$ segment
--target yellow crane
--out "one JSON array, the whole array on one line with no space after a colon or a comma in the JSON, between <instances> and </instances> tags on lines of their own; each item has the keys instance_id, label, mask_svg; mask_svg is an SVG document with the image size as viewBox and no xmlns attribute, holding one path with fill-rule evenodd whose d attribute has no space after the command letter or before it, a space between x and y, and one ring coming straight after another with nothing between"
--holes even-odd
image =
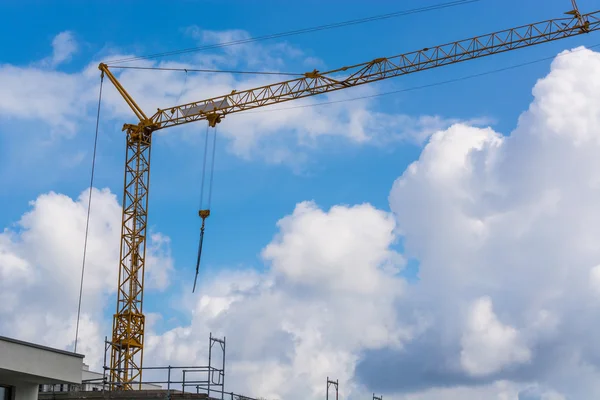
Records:
<instances>
[{"instance_id":1,"label":"yellow crane","mask_svg":"<svg viewBox=\"0 0 600 400\"><path fill-rule=\"evenodd\" d=\"M325 72L314 70L298 78L241 91L233 91L226 95L161 109L149 117L138 105L112 73L105 63L100 63L99 68L109 79L137 117L139 122L122 126L126 136L126 155L118 286L117 297L117 309L113 319L109 376L112 389L130 390L135 385L141 385L144 341L145 318L142 310L146 245L150 167L150 152L153 133L159 130L206 119L210 127L214 127L230 114L370 83L386 79L562 39L600 30L600 10L582 15L577 7L576 0L571 0L572 8L565 17L539 22L399 55L374 60ZM199 210L203 228L210 210Z\"/></svg>"}]
</instances>

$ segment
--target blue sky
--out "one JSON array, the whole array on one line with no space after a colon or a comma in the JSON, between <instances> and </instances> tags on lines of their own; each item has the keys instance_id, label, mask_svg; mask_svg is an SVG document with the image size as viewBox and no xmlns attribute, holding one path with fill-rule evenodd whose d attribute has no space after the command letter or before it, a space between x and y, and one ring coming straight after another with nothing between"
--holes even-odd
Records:
<instances>
[{"instance_id":1,"label":"blue sky","mask_svg":"<svg viewBox=\"0 0 600 400\"><path fill-rule=\"evenodd\" d=\"M108 48L118 48L138 55L196 46L197 42L184 33L191 26L212 30L242 29L255 36L419 7L423 2L409 1L401 5L380 1L367 7L361 2L303 2L301 7L282 2L142 2L130 1L122 3L60 1L51 3L40 1L7 1L0 5L2 15L15 15L0 26L0 36L6 38L0 62L24 66L49 55L52 37L65 30L72 31L81 47L71 62L59 68L66 73L77 71ZM267 165L258 161L244 161L226 152L224 141L218 143L212 217L208 220L203 268L217 269L223 266L262 267L257 255L276 231L276 222L300 201L313 200L325 209L338 204L357 204L368 202L381 209L389 209L387 197L392 183L420 153L419 145L404 143L385 149L341 144L311 152L307 169L300 175L286 166ZM323 61L328 69L456 40L562 15L569 5L567 1L553 0L540 7L512 0L501 2L483 0L474 4L286 38L286 42ZM378 110L416 115L424 114L463 119L483 117L491 120L498 131L508 133L531 99L531 86L549 69L547 61L529 66L480 78L378 98L375 103ZM174 177L172 170L187 167L176 162L180 155L182 160L201 159L202 151L196 147L189 149L176 142L166 143L159 137L154 141L149 225L170 237L179 280L192 280L198 236L197 212L200 165L191 166L192 176ZM594 37L581 37L425 72L378 84L381 91L423 85L483 72L548 56L578 44L594 44ZM28 202L44 191L52 190L74 196L88 185L90 161L88 156L73 175L54 176L49 180L40 175L2 196L4 206L0 219L4 226L16 221L27 209ZM107 132L105 127L101 133L96 187L108 186L121 197L122 187L119 160L123 158L120 132ZM82 134L89 138L70 151L91 151L93 123L90 119ZM303 71L309 68L291 63L286 66L292 71ZM580 1L581 10L591 10L593 1ZM114 154L102 150L109 136ZM45 21L41 23L24 23L21 15L27 15L27 21ZM198 125L192 128L201 134L206 127ZM140 27L140 21L148 21L147 27ZM155 303L148 296L147 304Z\"/></svg>"},{"instance_id":2,"label":"blue sky","mask_svg":"<svg viewBox=\"0 0 600 400\"><path fill-rule=\"evenodd\" d=\"M319 1L309 0L300 3L267 1L130 1L124 2L88 1L7 1L0 3L0 15L8 16L0 26L1 47L0 66L28 67L51 55L53 38L63 31L72 31L79 48L71 60L56 67L59 73L74 74L111 53L141 55L197 46L200 41L189 34L189 27L214 31L241 30L257 36L386 13L437 3L412 0L400 2ZM207 224L201 276L224 269L265 269L260 253L278 231L277 221L292 213L297 203L314 200L324 211L335 205L371 204L378 209L390 211L388 196L395 180L421 155L422 144L404 140L381 146L357 144L342 138L322 139L313 149L295 146L296 127L282 129L274 144L307 155L301 167L265 162L263 152L245 159L232 151L232 141L219 135L211 216ZM309 57L321 60L322 71L560 16L571 6L568 0L533 2L483 0L463 6L262 42L258 46L273 46L283 43L302 52L302 57L285 57L280 69L295 72L313 69L301 61ZM191 291L200 223L198 215L202 150L195 135L204 134L205 124L199 124L168 130L155 137L153 145L149 221L152 230L169 236L176 270L171 279L177 283L164 292L145 296L147 312L161 312L184 324L189 315L175 306L181 290ZM9 227L31 208L28 203L49 190L76 197L88 186L94 128L94 109L89 105L74 138L68 136L30 147L19 139L48 128L34 119L19 119L0 115L0 183L9 189L0 192L0 226ZM448 120L483 119L501 134L509 134L533 99L531 88L549 72L550 60L523 67L469 80L376 98L367 104L369 111L412 116L435 115ZM560 51L582 45L590 46L600 42L596 34L547 44L377 83L372 90L384 92L445 81L556 55ZM108 187L121 201L124 148L122 123L136 121L131 113L129 119L113 116L104 107L101 122L95 187ZM226 118L219 126L219 132L235 121L243 121L243 114ZM578 5L583 12L592 11L595 5L593 0L581 0ZM240 58L233 67L251 69L252 65ZM331 106L317 106L317 112L326 115ZM135 81L121 80L125 88L135 87ZM68 161L80 154L81 158L71 168ZM165 60L193 62L191 58L169 58ZM159 330L170 330L171 318ZM261 114L267 125L271 112ZM113 90L106 80L104 90ZM105 312L112 314L113 302ZM269 145L259 150L269 152ZM402 250L402 240L395 247Z\"/></svg>"}]
</instances>

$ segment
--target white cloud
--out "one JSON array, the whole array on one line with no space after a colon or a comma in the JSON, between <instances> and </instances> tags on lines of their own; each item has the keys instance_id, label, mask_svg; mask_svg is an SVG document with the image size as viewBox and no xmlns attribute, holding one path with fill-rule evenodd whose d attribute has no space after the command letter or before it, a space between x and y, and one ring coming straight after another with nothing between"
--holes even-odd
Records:
<instances>
[{"instance_id":1,"label":"white cloud","mask_svg":"<svg viewBox=\"0 0 600 400\"><path fill-rule=\"evenodd\" d=\"M171 238L160 233L150 233L150 244L147 249L146 266L147 275L145 284L145 288L151 289L164 290L169 286L170 276L174 269L174 264L170 248Z\"/></svg>"},{"instance_id":2,"label":"white cloud","mask_svg":"<svg viewBox=\"0 0 600 400\"><path fill-rule=\"evenodd\" d=\"M523 363L531 360L531 351L520 342L518 333L514 327L503 325L493 311L492 302L489 297L483 297L476 300L470 308L466 329L462 339L461 363L466 372L474 376L489 375L496 372L514 363Z\"/></svg>"},{"instance_id":3,"label":"white cloud","mask_svg":"<svg viewBox=\"0 0 600 400\"><path fill-rule=\"evenodd\" d=\"M206 362L205 341L209 331L226 333L228 344L228 379L233 389L258 396L292 398L301 392L310 397L321 397L322 383L326 376L336 376L345 387L351 387L354 368L362 350L387 346L399 348L421 327L399 327L396 322L394 304L403 295L405 282L395 274L404 265L401 256L389 249L394 240L394 223L390 216L366 204L354 207L337 206L325 212L310 202L299 203L291 215L285 217L278 223L279 233L264 250L262 256L271 267L264 273L227 271L200 287L198 299L190 301L193 312L190 326L175 328L151 340L146 357L164 362L177 363Z\"/></svg>"},{"instance_id":4,"label":"white cloud","mask_svg":"<svg viewBox=\"0 0 600 400\"><path fill-rule=\"evenodd\" d=\"M52 43L53 53L51 59L51 65L56 66L71 59L73 54L78 50L78 45L76 41L72 32L68 31L65 31L60 33L53 39Z\"/></svg>"},{"instance_id":5,"label":"white cloud","mask_svg":"<svg viewBox=\"0 0 600 400\"><path fill-rule=\"evenodd\" d=\"M391 208L397 218L398 230L404 235L406 255L420 261L420 282L414 287L413 300L400 308L405 313L417 304L432 320L431 328L406 346L406 354L396 354L397 359L378 365L382 368L417 367L417 372L405 378L395 374L386 374L391 389L406 390L429 386L478 385L504 379L519 383L536 382L569 398L584 399L600 393L600 388L596 383L600 349L591 333L597 329L594 315L598 302L593 282L600 256L596 238L600 237L598 161L600 114L595 105L600 102L600 80L590 70L600 67L600 54L577 48L573 53L559 57L553 62L550 74L538 82L533 91L535 99L510 136L503 136L490 129L481 129L459 124L433 135L417 161L395 182L390 197ZM365 368L363 377L374 385L383 385L384 381L368 375ZM488 300L481 300L465 310L472 299L493 299L493 309ZM432 370L418 371L418 365L429 366ZM366 357L365 367L374 363ZM419 349L427 352L416 358Z\"/></svg>"},{"instance_id":6,"label":"white cloud","mask_svg":"<svg viewBox=\"0 0 600 400\"><path fill-rule=\"evenodd\" d=\"M590 278L590 285L593 290L599 295L600 295L600 265L598 265L591 268L590 273L589 280Z\"/></svg>"},{"instance_id":7,"label":"white cloud","mask_svg":"<svg viewBox=\"0 0 600 400\"><path fill-rule=\"evenodd\" d=\"M70 62L79 49L79 45L73 32L69 31L62 31L53 38L51 44L52 50L52 54L40 60L34 61L30 66L45 71L52 71L62 64Z\"/></svg>"},{"instance_id":8,"label":"white cloud","mask_svg":"<svg viewBox=\"0 0 600 400\"><path fill-rule=\"evenodd\" d=\"M52 192L41 195L31 203L31 209L13 226L5 229L0 235L0 332L5 335L73 350L81 271L88 196L87 189L76 199ZM112 311L117 283L121 210L115 196L107 190L94 190L90 220L80 327L80 338L77 351L86 355L86 362L95 368L101 367L104 335L110 335L110 321L100 318L108 300ZM148 251L149 282L148 289L165 287L168 283L168 274L172 265L168 248L168 239L159 233L152 235Z\"/></svg>"},{"instance_id":9,"label":"white cloud","mask_svg":"<svg viewBox=\"0 0 600 400\"><path fill-rule=\"evenodd\" d=\"M88 108L90 97L91 82L85 79L81 75L45 70L34 67L21 67L10 65L0 65L0 86L2 90L0 97L0 116L8 119L27 120L42 122L52 129L51 134L63 136L71 136L75 134L85 119ZM32 132L29 135L39 135L46 142L49 138L45 128ZM4 126L1 133L8 134Z\"/></svg>"},{"instance_id":10,"label":"white cloud","mask_svg":"<svg viewBox=\"0 0 600 400\"><path fill-rule=\"evenodd\" d=\"M370 205L363 205L350 208L341 206L334 207L327 213L317 208L314 203L305 202L297 205L293 214L284 218L277 223L281 234L262 251L263 258L270 262L272 270L294 283L311 286L323 286L330 290L369 295L373 295L385 285L386 276L381 274L379 269L389 265L392 269L403 263L401 256L388 248L395 240L393 232L394 222L391 217L383 212L374 210ZM351 274L345 273L351 265L362 266ZM354 232L348 224L351 219L359 232ZM348 248L352 248L354 252L348 252Z\"/></svg>"}]
</instances>

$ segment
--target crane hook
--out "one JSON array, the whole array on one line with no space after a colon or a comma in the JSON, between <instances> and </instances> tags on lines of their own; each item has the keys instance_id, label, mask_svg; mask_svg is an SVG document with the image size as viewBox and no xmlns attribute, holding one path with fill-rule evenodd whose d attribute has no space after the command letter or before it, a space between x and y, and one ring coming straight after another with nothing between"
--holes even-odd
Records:
<instances>
[{"instance_id":1,"label":"crane hook","mask_svg":"<svg viewBox=\"0 0 600 400\"><path fill-rule=\"evenodd\" d=\"M192 291L194 294L197 281L201 257L203 241L205 228L205 222L206 218L210 215L210 209L199 210L199 216L201 217L202 221L200 235L198 251L195 277Z\"/></svg>"}]
</instances>

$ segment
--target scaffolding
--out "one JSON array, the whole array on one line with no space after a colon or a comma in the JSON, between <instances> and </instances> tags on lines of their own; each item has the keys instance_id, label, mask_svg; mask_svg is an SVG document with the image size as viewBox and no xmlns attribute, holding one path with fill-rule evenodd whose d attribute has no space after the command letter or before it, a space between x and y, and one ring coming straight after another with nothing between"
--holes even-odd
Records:
<instances>
[{"instance_id":1,"label":"scaffolding","mask_svg":"<svg viewBox=\"0 0 600 400\"><path fill-rule=\"evenodd\" d=\"M327 378L327 385L326 396L326 400L329 400L329 394L330 388L332 385L335 389L335 400L338 400L339 391L338 390L338 382L337 378L336 381L330 380L328 376Z\"/></svg>"},{"instance_id":2,"label":"scaffolding","mask_svg":"<svg viewBox=\"0 0 600 400\"><path fill-rule=\"evenodd\" d=\"M142 367L146 373L141 376L148 377L147 380L141 380L127 382L133 387L139 390L166 390L168 399L174 393L187 393L204 394L211 399L230 400L256 400L247 396L225 391L225 385L226 339L214 337L211 332L209 336L208 357L208 364L196 366L156 366ZM109 352L115 346L105 337L105 347L102 383L102 391L121 391L123 382L110 380L115 376L120 377L124 371L120 369L115 371L107 362ZM218 365L214 364L220 354L221 359Z\"/></svg>"}]
</instances>

